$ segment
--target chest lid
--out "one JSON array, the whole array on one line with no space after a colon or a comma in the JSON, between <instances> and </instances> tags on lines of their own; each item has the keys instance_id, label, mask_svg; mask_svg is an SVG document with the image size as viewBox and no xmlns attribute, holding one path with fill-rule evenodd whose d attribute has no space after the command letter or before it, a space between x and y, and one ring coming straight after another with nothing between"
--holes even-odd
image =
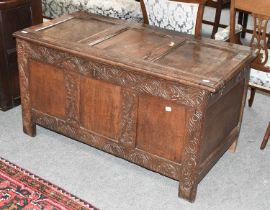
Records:
<instances>
[{"instance_id":1,"label":"chest lid","mask_svg":"<svg viewBox=\"0 0 270 210\"><path fill-rule=\"evenodd\" d=\"M123 66L128 70L143 72L150 75L165 79L174 81L208 90L208 91L215 92L222 88L226 82L241 71L245 65L253 59L252 53L249 48L228 43L219 42L207 39L197 40L192 36L186 35L179 33L154 28L146 25L84 13L75 13L73 14L64 16L43 24L26 29L14 34L18 38L23 39L56 49L64 50L92 59L115 65Z\"/></svg>"}]
</instances>

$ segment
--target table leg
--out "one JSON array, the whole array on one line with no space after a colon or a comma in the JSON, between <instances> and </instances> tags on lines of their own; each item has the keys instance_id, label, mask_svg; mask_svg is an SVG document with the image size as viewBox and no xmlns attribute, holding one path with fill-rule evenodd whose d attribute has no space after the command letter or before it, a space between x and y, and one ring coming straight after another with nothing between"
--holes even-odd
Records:
<instances>
[{"instance_id":1,"label":"table leg","mask_svg":"<svg viewBox=\"0 0 270 210\"><path fill-rule=\"evenodd\" d=\"M198 184L197 183L192 185L190 188L183 187L183 184L182 186L180 182L179 187L179 193L178 195L179 197L184 199L190 202L194 202L196 197Z\"/></svg>"},{"instance_id":2,"label":"table leg","mask_svg":"<svg viewBox=\"0 0 270 210\"><path fill-rule=\"evenodd\" d=\"M36 124L33 124L25 125L25 123L23 123L23 129L24 133L32 137L36 136Z\"/></svg>"},{"instance_id":3,"label":"table leg","mask_svg":"<svg viewBox=\"0 0 270 210\"><path fill-rule=\"evenodd\" d=\"M269 139L270 133L270 123L269 121L268 127L266 131L265 135L260 148L262 151L264 149Z\"/></svg>"},{"instance_id":4,"label":"table leg","mask_svg":"<svg viewBox=\"0 0 270 210\"><path fill-rule=\"evenodd\" d=\"M229 149L229 151L234 153L236 151L238 140L235 140L232 144Z\"/></svg>"},{"instance_id":5,"label":"table leg","mask_svg":"<svg viewBox=\"0 0 270 210\"><path fill-rule=\"evenodd\" d=\"M249 108L250 107L251 107L253 103L256 91L256 88L252 87L250 87L250 97L248 101Z\"/></svg>"},{"instance_id":6,"label":"table leg","mask_svg":"<svg viewBox=\"0 0 270 210\"><path fill-rule=\"evenodd\" d=\"M22 111L23 131L28 135L34 137L36 134L36 126L32 119L30 95L29 89L30 91L29 70L30 72L29 67L27 55L28 51L26 43L23 41L18 41L17 39L17 50L19 67L19 71L20 91L21 99Z\"/></svg>"}]
</instances>

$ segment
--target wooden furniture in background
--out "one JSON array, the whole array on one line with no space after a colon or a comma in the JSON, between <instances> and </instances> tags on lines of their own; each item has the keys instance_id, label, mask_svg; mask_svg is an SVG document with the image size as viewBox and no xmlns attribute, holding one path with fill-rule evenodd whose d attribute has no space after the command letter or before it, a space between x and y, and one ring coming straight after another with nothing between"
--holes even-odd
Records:
<instances>
[{"instance_id":1,"label":"wooden furniture in background","mask_svg":"<svg viewBox=\"0 0 270 210\"><path fill-rule=\"evenodd\" d=\"M249 13L243 11L239 11L238 21L238 25L239 24L243 26L243 29L241 33L241 38L245 38L246 36L246 32L254 33L253 32L253 31L247 29L248 19L248 17Z\"/></svg>"},{"instance_id":2,"label":"wooden furniture in background","mask_svg":"<svg viewBox=\"0 0 270 210\"><path fill-rule=\"evenodd\" d=\"M203 19L202 23L210 25L214 26L213 27L211 37L213 39L218 30L219 27L225 28L227 26L220 23L222 9L229 7L230 3L230 0L207 0L206 2L206 6L210 7L215 8L215 15L214 22L207 20Z\"/></svg>"},{"instance_id":3,"label":"wooden furniture in background","mask_svg":"<svg viewBox=\"0 0 270 210\"><path fill-rule=\"evenodd\" d=\"M0 40L0 110L4 111L9 109L19 104L20 102L19 84L18 75L17 63L16 44L15 39L12 35L14 32L30 26L32 25L32 19L31 14L38 14L31 8L30 1L26 0L7 0L5 1L0 1L0 19L1 17L0 26L0 33L1 31ZM37 23L41 20L35 19L33 16L35 23ZM35 4L39 1L35 0Z\"/></svg>"},{"instance_id":4,"label":"wooden furniture in background","mask_svg":"<svg viewBox=\"0 0 270 210\"><path fill-rule=\"evenodd\" d=\"M157 172L180 181L179 196L190 201L195 201L197 185L218 160L238 139L246 94L250 63L253 58L248 48L227 43L218 43L209 39L196 40L193 36L163 30L145 25L83 13L75 13L42 24L16 33L22 100L23 128L25 133L31 136L36 135L36 125L40 125Z\"/></svg>"},{"instance_id":5,"label":"wooden furniture in background","mask_svg":"<svg viewBox=\"0 0 270 210\"><path fill-rule=\"evenodd\" d=\"M42 9L42 5L41 0L31 0L31 4L32 18L32 24L35 25L39 24L43 22Z\"/></svg>"},{"instance_id":6,"label":"wooden furniture in background","mask_svg":"<svg viewBox=\"0 0 270 210\"><path fill-rule=\"evenodd\" d=\"M243 27L242 33L241 34L241 38L245 38L246 37L246 33L248 33L253 34L253 30L248 28L247 25L248 27L248 22L250 14L249 12L243 11L239 11L238 22L239 25L240 23ZM268 45L270 48L269 42L269 38L268 41ZM270 36L269 32L268 35L269 36Z\"/></svg>"},{"instance_id":7,"label":"wooden furniture in background","mask_svg":"<svg viewBox=\"0 0 270 210\"><path fill-rule=\"evenodd\" d=\"M262 150L265 148L268 141L270 137L270 122L269 122L267 130L266 129L265 135L260 148Z\"/></svg>"},{"instance_id":8,"label":"wooden furniture in background","mask_svg":"<svg viewBox=\"0 0 270 210\"><path fill-rule=\"evenodd\" d=\"M193 34L197 37L201 37L202 20L204 12L204 5L207 0L176 0L158 1L153 4L150 0L140 0L144 21L145 24L149 24L154 26L186 33ZM157 9L159 12L159 14L156 13Z\"/></svg>"},{"instance_id":9,"label":"wooden furniture in background","mask_svg":"<svg viewBox=\"0 0 270 210\"><path fill-rule=\"evenodd\" d=\"M15 1L1 1L0 4L0 19L1 17L0 26L1 33L0 38L0 110L6 110L15 106L20 103L20 99L18 73L17 64L16 45L15 38L12 37L12 33L23 28L31 26L31 14L30 5L29 1L19 0Z\"/></svg>"},{"instance_id":10,"label":"wooden furniture in background","mask_svg":"<svg viewBox=\"0 0 270 210\"><path fill-rule=\"evenodd\" d=\"M248 12L252 14L253 18L254 25L253 34L250 45L255 52L256 52L257 56L252 65L249 86L250 84L251 94L249 101L249 106L251 107L253 103L256 90L257 88L270 94L270 78L269 55L267 41L267 24L270 18L269 12L270 10L270 1L259 0L255 1L249 0L232 0L231 4L230 37L231 42L235 43L235 38L233 35L235 32L234 28L235 20L236 10L240 10Z\"/></svg>"},{"instance_id":11,"label":"wooden furniture in background","mask_svg":"<svg viewBox=\"0 0 270 210\"><path fill-rule=\"evenodd\" d=\"M249 85L251 90L251 93L249 101L249 106L251 107L253 103L256 90L257 89L270 93L270 79L269 54L268 47L269 49L267 38L267 25L270 18L269 12L270 10L270 1L260 0L255 1L249 0L232 0L231 9L231 28L230 35L234 34L234 30L235 18L236 9L242 10L252 14L253 18L254 27L253 34L250 45L256 53L258 55L252 64L252 66ZM270 131L270 122L261 146L261 149L264 149L267 143L269 137ZM231 42L234 42L234 36L231 36Z\"/></svg>"}]
</instances>

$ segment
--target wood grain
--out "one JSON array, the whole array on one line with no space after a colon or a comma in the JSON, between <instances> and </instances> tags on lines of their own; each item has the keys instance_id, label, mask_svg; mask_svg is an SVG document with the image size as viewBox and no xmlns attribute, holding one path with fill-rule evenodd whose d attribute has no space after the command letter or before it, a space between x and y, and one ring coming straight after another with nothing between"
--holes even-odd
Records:
<instances>
[{"instance_id":1,"label":"wood grain","mask_svg":"<svg viewBox=\"0 0 270 210\"><path fill-rule=\"evenodd\" d=\"M139 99L137 134L136 147L140 149L178 163L181 163L181 156L185 138L185 128L186 116L185 107L176 104L170 101L162 100L157 97L141 96Z\"/></svg>"},{"instance_id":2,"label":"wood grain","mask_svg":"<svg viewBox=\"0 0 270 210\"><path fill-rule=\"evenodd\" d=\"M121 87L113 85L85 77L81 77L80 86L81 99L80 104L80 117L81 125L85 128L89 130L102 135L110 138L117 142L119 141L120 133L121 114L122 106Z\"/></svg>"},{"instance_id":3,"label":"wood grain","mask_svg":"<svg viewBox=\"0 0 270 210\"><path fill-rule=\"evenodd\" d=\"M61 118L65 118L65 107L66 95L64 79L64 72L59 69L53 66L44 64L33 60L30 64L30 91L32 107L37 110L39 110L45 113L56 116Z\"/></svg>"},{"instance_id":4,"label":"wood grain","mask_svg":"<svg viewBox=\"0 0 270 210\"><path fill-rule=\"evenodd\" d=\"M239 134L244 104L250 64L253 57L249 49L239 46L207 40L199 40L180 34L156 29L148 26L82 13L77 13L51 21L43 26L26 29L28 33L16 32L22 96L23 125L25 132L30 135L35 135L35 124L40 125L147 168L179 181L179 196L191 202L195 200L198 185L200 181L235 141ZM69 42L65 39L74 32L69 26L64 29L67 35L64 39L43 33L50 28L58 28L63 22L67 22L73 19L84 22L92 22L85 25L97 24L101 22L110 22L104 30L89 36L88 31L84 31ZM64 105L55 104L55 107L38 104L37 100L32 97L45 101L57 101ZM45 81L36 82L37 91L31 88L32 79ZM59 91L49 96L48 92L56 85ZM216 128L220 129L221 136L212 135ZM167 42L176 42L172 48L167 46ZM48 90L43 90L45 82L49 82ZM65 117L56 116L64 113L61 107L65 108ZM223 121L213 113L221 113ZM209 63L206 59L212 59L214 63ZM208 139L205 134L209 134L212 139ZM168 61L169 56L175 64ZM132 46L130 53L126 50ZM34 61L39 64L30 65ZM204 160L200 157L203 152ZM82 41L77 41L79 36ZM234 104L238 109L233 109ZM226 108L226 114L222 114Z\"/></svg>"}]
</instances>

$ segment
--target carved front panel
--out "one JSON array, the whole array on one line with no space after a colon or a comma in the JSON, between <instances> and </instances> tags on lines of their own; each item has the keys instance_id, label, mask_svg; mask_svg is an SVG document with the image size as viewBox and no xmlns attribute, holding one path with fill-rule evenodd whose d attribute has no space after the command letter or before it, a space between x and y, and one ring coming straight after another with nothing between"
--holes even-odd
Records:
<instances>
[{"instance_id":1,"label":"carved front panel","mask_svg":"<svg viewBox=\"0 0 270 210\"><path fill-rule=\"evenodd\" d=\"M185 132L185 124L186 116L185 107L176 104L172 102L167 100L163 100L157 97L145 96L140 96L139 99L138 122L137 130L136 147L140 149L167 159L176 162L181 163L182 154L182 150L184 142Z\"/></svg>"}]
</instances>

